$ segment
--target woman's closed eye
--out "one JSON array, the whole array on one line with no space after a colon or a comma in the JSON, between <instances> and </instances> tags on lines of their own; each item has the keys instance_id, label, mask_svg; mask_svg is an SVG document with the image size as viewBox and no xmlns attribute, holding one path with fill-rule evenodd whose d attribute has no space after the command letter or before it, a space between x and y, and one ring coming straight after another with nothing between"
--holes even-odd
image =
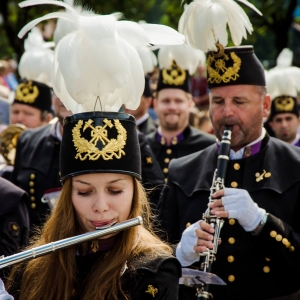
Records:
<instances>
[{"instance_id":1,"label":"woman's closed eye","mask_svg":"<svg viewBox=\"0 0 300 300\"><path fill-rule=\"evenodd\" d=\"M91 191L77 191L77 195L85 197L88 196L93 192Z\"/></svg>"},{"instance_id":2,"label":"woman's closed eye","mask_svg":"<svg viewBox=\"0 0 300 300\"><path fill-rule=\"evenodd\" d=\"M124 192L122 191L124 190L118 189L108 189L108 193L112 195L118 195Z\"/></svg>"}]
</instances>

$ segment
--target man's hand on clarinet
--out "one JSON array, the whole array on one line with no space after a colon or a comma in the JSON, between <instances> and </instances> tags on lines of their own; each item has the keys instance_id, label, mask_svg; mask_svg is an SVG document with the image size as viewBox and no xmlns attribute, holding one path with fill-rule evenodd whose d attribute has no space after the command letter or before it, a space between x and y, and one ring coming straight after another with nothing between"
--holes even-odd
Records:
<instances>
[{"instance_id":1,"label":"man's hand on clarinet","mask_svg":"<svg viewBox=\"0 0 300 300\"><path fill-rule=\"evenodd\" d=\"M263 218L266 213L266 211L258 206L252 199L247 191L242 189L230 188L225 188L222 190L220 190L213 194L214 202L210 203L211 213L221 218L232 218L237 219L241 226L248 232L255 230Z\"/></svg>"}]
</instances>

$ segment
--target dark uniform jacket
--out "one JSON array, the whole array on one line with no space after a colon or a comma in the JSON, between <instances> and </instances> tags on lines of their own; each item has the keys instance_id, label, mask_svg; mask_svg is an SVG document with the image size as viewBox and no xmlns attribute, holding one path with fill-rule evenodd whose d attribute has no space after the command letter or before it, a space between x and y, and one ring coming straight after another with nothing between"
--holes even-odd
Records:
<instances>
[{"instance_id":1,"label":"dark uniform jacket","mask_svg":"<svg viewBox=\"0 0 300 300\"><path fill-rule=\"evenodd\" d=\"M14 185L6 179L0 177L0 206L1 204L0 213L0 255L8 256L19 252L20 248L28 245L29 229L29 219L27 206L28 198L27 194L22 190ZM2 279L4 279L5 268L4 272L0 272Z\"/></svg>"},{"instance_id":2,"label":"dark uniform jacket","mask_svg":"<svg viewBox=\"0 0 300 300\"><path fill-rule=\"evenodd\" d=\"M178 300L178 284L181 273L181 266L177 259L171 256L154 258L150 258L147 256L140 256L133 261L127 264L128 268L122 276L122 287L131 300L146 300L150 299L163 300ZM86 281L90 280L90 273L95 264L105 256L106 252L97 252L92 254L81 256L76 256L77 276L76 280L77 284L74 289L74 295L70 300L79 300L83 299L83 295L86 285ZM22 272L19 272L16 280L14 280L13 286L9 289L9 293L13 296L15 300L19 300L19 292L21 284ZM120 300L124 300L124 298L120 296Z\"/></svg>"},{"instance_id":3,"label":"dark uniform jacket","mask_svg":"<svg viewBox=\"0 0 300 300\"><path fill-rule=\"evenodd\" d=\"M16 152L16 156L14 168L12 175L11 181L18 186L27 192L29 196L29 208L30 224L31 228L36 225L39 226L43 224L46 215L50 212L48 204L41 201L42 198L46 190L61 187L59 172L59 161L60 141L54 137L53 132L55 132L55 124L47 124L47 125L34 129L29 129L22 132L18 140Z\"/></svg>"},{"instance_id":4,"label":"dark uniform jacket","mask_svg":"<svg viewBox=\"0 0 300 300\"><path fill-rule=\"evenodd\" d=\"M142 132L138 131L138 137L140 146L141 154L142 176L142 183L143 185L149 193L148 195L152 208L156 208L159 198L162 189L164 184L164 177L161 169L150 147L146 137Z\"/></svg>"},{"instance_id":5,"label":"dark uniform jacket","mask_svg":"<svg viewBox=\"0 0 300 300\"><path fill-rule=\"evenodd\" d=\"M158 123L155 121L149 116L146 120L137 126L138 130L145 134L146 135L156 130L158 126Z\"/></svg>"},{"instance_id":6,"label":"dark uniform jacket","mask_svg":"<svg viewBox=\"0 0 300 300\"><path fill-rule=\"evenodd\" d=\"M244 230L235 219L226 219L220 234L222 242L218 249L216 261L212 265L212 271L224 280L227 284L225 289L210 287L215 300L251 300L268 299L294 293L300 289L300 227L300 149L268 136L263 139L260 152L247 158L229 161L227 176L225 187L236 187L247 190L254 201L269 213L267 221L260 234L256 236ZM167 231L170 242L177 243L180 239L182 233L188 225L200 220L207 207L213 176L217 163L217 156L216 145L213 145L204 150L179 159L173 160L170 167L169 179L167 185L164 189L159 204L160 219L163 227ZM195 263L195 267L199 267L199 263Z\"/></svg>"},{"instance_id":7,"label":"dark uniform jacket","mask_svg":"<svg viewBox=\"0 0 300 300\"><path fill-rule=\"evenodd\" d=\"M169 163L173 158L177 158L185 156L203 149L215 143L216 139L214 136L203 132L193 127L188 126L183 132L184 139L178 143L174 141L171 146L167 146L158 141L157 131L151 133L147 135L147 137L150 146L164 174L165 178L167 178L169 169Z\"/></svg>"}]
</instances>

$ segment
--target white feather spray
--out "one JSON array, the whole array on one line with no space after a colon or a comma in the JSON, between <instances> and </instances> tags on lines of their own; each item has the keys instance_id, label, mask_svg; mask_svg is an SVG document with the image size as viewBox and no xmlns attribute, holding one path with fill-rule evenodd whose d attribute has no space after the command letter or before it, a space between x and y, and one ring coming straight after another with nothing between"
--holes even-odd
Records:
<instances>
[{"instance_id":1,"label":"white feather spray","mask_svg":"<svg viewBox=\"0 0 300 300\"><path fill-rule=\"evenodd\" d=\"M205 52L210 51L217 51L216 43L219 43L226 47L228 43L227 25L228 25L234 45L239 46L243 38L247 38L247 30L250 35L253 29L248 17L242 8L233 0L194 0L189 4L184 6L184 11L179 21L179 32L185 35L188 43L193 47L201 50ZM260 11L256 9L253 5L246 0L238 0L254 10L260 15L262 15Z\"/></svg>"},{"instance_id":2,"label":"white feather spray","mask_svg":"<svg viewBox=\"0 0 300 300\"><path fill-rule=\"evenodd\" d=\"M53 18L62 18L75 24L72 30L61 38L56 46L53 68L53 85L54 91L68 109L75 113L94 110L97 102L101 105L95 109L105 111L118 111L123 103L127 109L135 110L139 105L141 96L143 92L145 83L143 66L135 48L138 46L163 43L170 44L180 44L184 43L183 35L164 25L153 25L146 28L134 22L124 21L118 21L120 14L105 15L87 14L82 13L66 3L53 0L29 0L19 3L20 8L40 4L54 4L66 8L66 12L51 13L32 21L22 28L18 36L22 38L25 33L41 21ZM160 31L156 39L154 32ZM164 32L164 40L162 32Z\"/></svg>"},{"instance_id":3,"label":"white feather spray","mask_svg":"<svg viewBox=\"0 0 300 300\"><path fill-rule=\"evenodd\" d=\"M266 83L267 91L270 95L272 100L277 97L285 95L286 96L291 96L295 97L299 94L300 90L300 84L299 86L300 78L300 68L292 66L293 53L290 49L286 48L281 51L281 52L278 56L276 62L276 66L265 72L266 78Z\"/></svg>"},{"instance_id":4,"label":"white feather spray","mask_svg":"<svg viewBox=\"0 0 300 300\"><path fill-rule=\"evenodd\" d=\"M186 44L181 45L161 46L158 52L158 61L160 69L166 68L167 69L171 68L172 63L173 59L181 69L188 70L190 75L193 75L200 64L205 66L205 53L202 51L194 48Z\"/></svg>"},{"instance_id":5,"label":"white feather spray","mask_svg":"<svg viewBox=\"0 0 300 300\"><path fill-rule=\"evenodd\" d=\"M34 26L28 36L28 38L24 41L24 45L25 51L21 57L19 62L18 69L21 78L25 78L29 80L34 80L38 82L43 83L49 86L52 86L51 79L51 74L54 57L54 51L50 48L56 45L52 42L45 42L42 35L40 30Z\"/></svg>"}]
</instances>

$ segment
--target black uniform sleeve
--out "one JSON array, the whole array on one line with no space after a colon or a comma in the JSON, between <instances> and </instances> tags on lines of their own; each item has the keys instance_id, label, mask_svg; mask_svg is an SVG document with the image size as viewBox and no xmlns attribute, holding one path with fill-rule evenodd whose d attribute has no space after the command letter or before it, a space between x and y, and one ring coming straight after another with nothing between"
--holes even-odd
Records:
<instances>
[{"instance_id":1,"label":"black uniform sleeve","mask_svg":"<svg viewBox=\"0 0 300 300\"><path fill-rule=\"evenodd\" d=\"M177 186L173 184L170 178L163 189L158 205L158 217L160 225L162 232L160 236L162 239L167 241L170 243L174 244L179 242L181 235L179 231L179 219L178 208L176 204L176 192ZM172 167L172 163L170 169L170 171Z\"/></svg>"},{"instance_id":2,"label":"black uniform sleeve","mask_svg":"<svg viewBox=\"0 0 300 300\"><path fill-rule=\"evenodd\" d=\"M139 276L141 280L140 280L135 293L133 295L132 300L138 300L142 299L145 300L151 299L162 300L174 300L178 299L179 281L180 276L181 278L181 268L180 264L176 258L168 258L162 262L157 270L150 270L146 268L138 269L138 273L137 276Z\"/></svg>"}]
</instances>

